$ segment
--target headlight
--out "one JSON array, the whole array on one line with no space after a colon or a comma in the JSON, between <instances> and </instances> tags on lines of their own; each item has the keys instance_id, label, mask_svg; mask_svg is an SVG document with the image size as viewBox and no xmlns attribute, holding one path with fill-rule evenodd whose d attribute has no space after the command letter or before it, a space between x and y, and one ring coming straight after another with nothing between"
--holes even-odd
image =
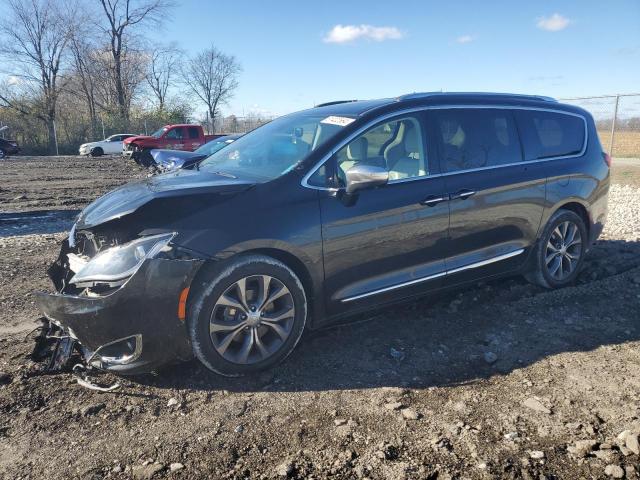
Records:
<instances>
[{"instance_id":1,"label":"headlight","mask_svg":"<svg viewBox=\"0 0 640 480\"><path fill-rule=\"evenodd\" d=\"M70 283L77 284L92 282L114 282L128 278L138 269L145 259L152 258L160 252L170 241L173 237L174 233L170 233L141 238L123 245L110 248L98 254L89 261L71 278Z\"/></svg>"}]
</instances>

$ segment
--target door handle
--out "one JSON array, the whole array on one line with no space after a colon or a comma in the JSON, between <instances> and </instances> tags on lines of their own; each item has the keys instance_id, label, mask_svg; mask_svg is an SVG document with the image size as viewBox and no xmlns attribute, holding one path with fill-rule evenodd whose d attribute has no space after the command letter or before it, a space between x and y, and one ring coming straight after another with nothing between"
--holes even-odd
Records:
<instances>
[{"instance_id":1,"label":"door handle","mask_svg":"<svg viewBox=\"0 0 640 480\"><path fill-rule=\"evenodd\" d=\"M450 200L461 199L465 199L475 194L477 192L465 189L457 192L453 194L450 194Z\"/></svg>"},{"instance_id":2,"label":"door handle","mask_svg":"<svg viewBox=\"0 0 640 480\"><path fill-rule=\"evenodd\" d=\"M436 205L441 202L449 200L448 199L448 198L443 196L439 196L431 195L426 198L420 202L421 205L425 205L431 207L435 206Z\"/></svg>"}]
</instances>

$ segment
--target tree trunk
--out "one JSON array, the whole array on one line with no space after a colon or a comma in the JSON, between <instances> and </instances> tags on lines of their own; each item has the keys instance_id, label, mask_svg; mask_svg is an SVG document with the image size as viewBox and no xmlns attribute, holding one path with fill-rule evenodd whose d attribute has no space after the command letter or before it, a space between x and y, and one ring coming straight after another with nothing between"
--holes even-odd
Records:
<instances>
[{"instance_id":1,"label":"tree trunk","mask_svg":"<svg viewBox=\"0 0 640 480\"><path fill-rule=\"evenodd\" d=\"M56 143L55 120L55 116L49 115L46 120L46 125L48 133L48 147L47 151L48 155L56 155Z\"/></svg>"}]
</instances>

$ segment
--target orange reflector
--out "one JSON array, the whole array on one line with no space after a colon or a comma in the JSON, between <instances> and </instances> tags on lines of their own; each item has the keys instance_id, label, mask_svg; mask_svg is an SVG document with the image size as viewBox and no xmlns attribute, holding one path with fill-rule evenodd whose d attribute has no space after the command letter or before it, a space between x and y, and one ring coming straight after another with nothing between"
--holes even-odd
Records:
<instances>
[{"instance_id":1,"label":"orange reflector","mask_svg":"<svg viewBox=\"0 0 640 480\"><path fill-rule=\"evenodd\" d=\"M179 297L178 312L178 316L179 320L184 321L186 317L186 303L189 291L189 287L185 287L182 291Z\"/></svg>"}]
</instances>

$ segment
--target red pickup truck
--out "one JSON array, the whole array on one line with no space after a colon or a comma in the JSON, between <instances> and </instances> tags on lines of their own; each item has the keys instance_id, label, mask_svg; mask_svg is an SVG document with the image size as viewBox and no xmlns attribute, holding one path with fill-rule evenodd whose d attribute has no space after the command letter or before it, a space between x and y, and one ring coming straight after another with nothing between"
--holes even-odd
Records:
<instances>
[{"instance_id":1,"label":"red pickup truck","mask_svg":"<svg viewBox=\"0 0 640 480\"><path fill-rule=\"evenodd\" d=\"M166 149L192 151L211 140L217 138L222 135L205 135L202 126L190 124L177 124L173 125L167 125L161 128L149 136L136 136L127 138L123 142L123 156L127 158L132 158L141 165L148 166L152 164L153 160L150 154L150 149Z\"/></svg>"}]
</instances>

